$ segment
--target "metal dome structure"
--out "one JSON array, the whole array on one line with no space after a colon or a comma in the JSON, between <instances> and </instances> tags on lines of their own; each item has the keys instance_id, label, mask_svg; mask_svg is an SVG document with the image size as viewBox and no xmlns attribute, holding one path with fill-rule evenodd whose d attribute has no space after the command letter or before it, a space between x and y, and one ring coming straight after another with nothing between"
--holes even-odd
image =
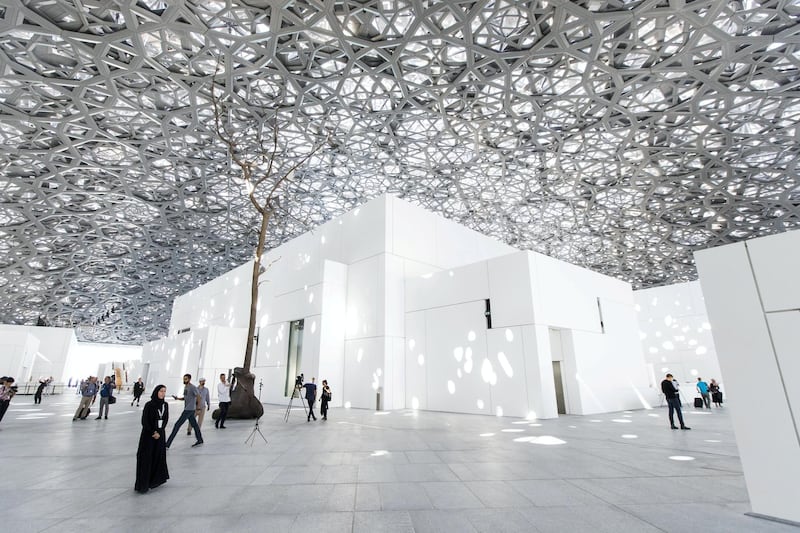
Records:
<instances>
[{"instance_id":1,"label":"metal dome structure","mask_svg":"<svg viewBox=\"0 0 800 533\"><path fill-rule=\"evenodd\" d=\"M0 5L0 322L77 326L81 340L140 343L165 334L173 298L249 259L254 249L255 218L213 126L212 78L244 109L279 105L286 148L319 141L321 120L329 133L323 148L303 167L269 237L270 248L387 191L521 249L530 249L646 287L694 279L693 250L787 230L800 224L800 180L797 169L800 110L800 0L604 0L472 1L450 0L281 1L184 0L180 1L21 0Z\"/></svg>"}]
</instances>

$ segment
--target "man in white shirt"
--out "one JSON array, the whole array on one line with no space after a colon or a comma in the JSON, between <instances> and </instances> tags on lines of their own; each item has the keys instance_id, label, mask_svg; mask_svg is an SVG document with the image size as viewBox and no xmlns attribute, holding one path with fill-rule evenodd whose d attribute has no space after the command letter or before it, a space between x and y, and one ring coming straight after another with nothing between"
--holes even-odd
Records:
<instances>
[{"instance_id":1,"label":"man in white shirt","mask_svg":"<svg viewBox=\"0 0 800 533\"><path fill-rule=\"evenodd\" d=\"M224 423L226 419L229 406L231 402L230 397L230 383L226 382L226 376L223 372L220 376L220 382L217 387L220 410L219 416L215 422L215 427L224 429L225 427Z\"/></svg>"}]
</instances>

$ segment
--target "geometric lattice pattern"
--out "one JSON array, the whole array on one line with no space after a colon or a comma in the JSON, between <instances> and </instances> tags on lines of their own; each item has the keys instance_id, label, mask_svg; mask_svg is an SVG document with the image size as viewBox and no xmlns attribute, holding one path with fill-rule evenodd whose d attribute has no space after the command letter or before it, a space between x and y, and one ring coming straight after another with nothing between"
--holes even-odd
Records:
<instances>
[{"instance_id":1,"label":"geometric lattice pattern","mask_svg":"<svg viewBox=\"0 0 800 533\"><path fill-rule=\"evenodd\" d=\"M694 279L693 250L782 231L800 225L799 131L800 113L800 1L581 0L501 1L209 1L20 0L0 8L0 322L76 325L82 340L139 343L165 334L172 298L246 261L253 253L258 221L213 130L209 83L221 62L220 85L243 106L281 106L287 143L319 144L319 124L325 123L332 137L305 167L271 232L268 247L275 246L386 191L522 249L532 249L645 287Z\"/></svg>"}]
</instances>

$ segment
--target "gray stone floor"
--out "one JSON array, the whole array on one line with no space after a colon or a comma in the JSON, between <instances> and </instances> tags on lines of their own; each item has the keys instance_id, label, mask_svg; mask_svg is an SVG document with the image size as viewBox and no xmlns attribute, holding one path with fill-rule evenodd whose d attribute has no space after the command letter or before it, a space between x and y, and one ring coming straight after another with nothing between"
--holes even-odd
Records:
<instances>
[{"instance_id":1,"label":"gray stone floor","mask_svg":"<svg viewBox=\"0 0 800 533\"><path fill-rule=\"evenodd\" d=\"M252 447L244 443L254 423L230 420L228 429L218 430L206 419L203 447L191 448L192 438L180 433L168 455L171 481L144 496L133 492L135 455L139 432L139 410L122 399L112 409L109 420L70 421L79 398L67 395L47 397L41 406L34 406L31 397L16 398L0 427L0 509L9 531L171 531L282 532L286 531L367 532L637 531L714 532L799 531L792 527L747 516L749 503L727 410L687 411L687 421L693 431L670 431L663 408L604 415L536 421L443 413L405 411L382 413L351 409L333 409L329 421L307 423L302 412L294 411L288 423L283 423L284 407L268 405L261 425L269 444L258 438ZM181 405L172 403L174 420Z\"/></svg>"}]
</instances>

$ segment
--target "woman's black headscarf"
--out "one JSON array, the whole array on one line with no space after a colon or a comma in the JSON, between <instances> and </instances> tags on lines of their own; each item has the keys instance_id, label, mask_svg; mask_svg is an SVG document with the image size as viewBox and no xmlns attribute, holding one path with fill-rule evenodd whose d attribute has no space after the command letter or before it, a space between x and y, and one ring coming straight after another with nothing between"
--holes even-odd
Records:
<instances>
[{"instance_id":1,"label":"woman's black headscarf","mask_svg":"<svg viewBox=\"0 0 800 533\"><path fill-rule=\"evenodd\" d=\"M161 399L158 398L158 394L159 390L163 388L166 389L166 385L157 385L153 390L151 396L151 400L160 406L161 404L165 403L165 400Z\"/></svg>"}]
</instances>

